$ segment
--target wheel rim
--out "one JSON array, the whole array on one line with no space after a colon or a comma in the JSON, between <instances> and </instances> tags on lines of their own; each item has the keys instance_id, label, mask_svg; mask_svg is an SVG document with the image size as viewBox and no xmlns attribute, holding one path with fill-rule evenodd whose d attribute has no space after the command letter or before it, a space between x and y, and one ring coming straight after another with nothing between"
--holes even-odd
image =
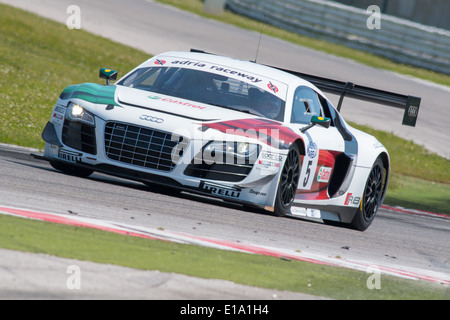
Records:
<instances>
[{"instance_id":1,"label":"wheel rim","mask_svg":"<svg viewBox=\"0 0 450 320\"><path fill-rule=\"evenodd\" d=\"M363 205L363 210L365 220L371 220L376 213L380 204L383 187L383 172L381 166L377 165L372 170L369 176L366 186L364 194Z\"/></svg>"},{"instance_id":2,"label":"wheel rim","mask_svg":"<svg viewBox=\"0 0 450 320\"><path fill-rule=\"evenodd\" d=\"M291 151L288 155L284 166L281 175L280 183L281 197L281 203L284 208L289 207L294 200L298 184L300 172L299 167L299 156L297 152Z\"/></svg>"}]
</instances>

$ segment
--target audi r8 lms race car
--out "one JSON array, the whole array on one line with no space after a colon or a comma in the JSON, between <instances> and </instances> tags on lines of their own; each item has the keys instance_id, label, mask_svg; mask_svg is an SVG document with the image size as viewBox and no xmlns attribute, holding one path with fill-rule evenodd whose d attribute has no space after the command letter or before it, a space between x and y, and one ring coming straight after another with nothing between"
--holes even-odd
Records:
<instances>
[{"instance_id":1,"label":"audi r8 lms race car","mask_svg":"<svg viewBox=\"0 0 450 320\"><path fill-rule=\"evenodd\" d=\"M100 77L106 79L106 85L88 83L69 86L62 91L42 135L46 143L42 158L49 161L53 167L65 173L87 177L95 171L209 196L268 211L278 216L289 215L322 219L327 222L364 230L371 224L385 196L389 180L390 164L388 150L373 137L349 126L339 113L344 96L385 104L404 109L404 124L415 126L421 98L402 95L259 64L220 56L195 50L189 52L168 52L153 57L140 65L113 84L117 77L116 70L100 69ZM324 92L341 94L339 105L335 108Z\"/></svg>"}]
</instances>

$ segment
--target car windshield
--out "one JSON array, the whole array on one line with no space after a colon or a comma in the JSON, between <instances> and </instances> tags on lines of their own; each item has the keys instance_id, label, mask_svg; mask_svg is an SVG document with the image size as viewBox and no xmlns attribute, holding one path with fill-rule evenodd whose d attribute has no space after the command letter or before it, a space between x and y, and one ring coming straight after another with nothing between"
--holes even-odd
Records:
<instances>
[{"instance_id":1,"label":"car windshield","mask_svg":"<svg viewBox=\"0 0 450 320\"><path fill-rule=\"evenodd\" d=\"M116 84L175 97L218 106L225 108L236 110L261 116L274 120L282 121L284 116L285 101L270 92L245 81L219 74L186 68L172 67L149 67L147 68L139 68Z\"/></svg>"}]
</instances>

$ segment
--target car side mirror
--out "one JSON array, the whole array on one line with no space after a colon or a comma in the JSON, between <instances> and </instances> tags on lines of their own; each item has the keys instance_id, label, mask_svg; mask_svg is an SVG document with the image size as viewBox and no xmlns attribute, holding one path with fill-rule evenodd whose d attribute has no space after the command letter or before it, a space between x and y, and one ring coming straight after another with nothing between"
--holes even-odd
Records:
<instances>
[{"instance_id":1,"label":"car side mirror","mask_svg":"<svg viewBox=\"0 0 450 320\"><path fill-rule=\"evenodd\" d=\"M110 80L114 80L114 82L117 78L117 74L118 75L117 71L106 68L101 68L99 72L99 77L103 79L106 79L106 85L108 85L110 84Z\"/></svg>"},{"instance_id":2,"label":"car side mirror","mask_svg":"<svg viewBox=\"0 0 450 320\"><path fill-rule=\"evenodd\" d=\"M311 123L322 126L322 127L329 128L331 120L330 118L323 117L317 116L313 116L311 119Z\"/></svg>"},{"instance_id":3,"label":"car side mirror","mask_svg":"<svg viewBox=\"0 0 450 320\"><path fill-rule=\"evenodd\" d=\"M307 126L300 129L301 132L303 133L307 131L309 129L316 125L319 125L325 128L329 128L331 121L331 119L329 118L317 116L312 116L311 121L311 123Z\"/></svg>"}]
</instances>

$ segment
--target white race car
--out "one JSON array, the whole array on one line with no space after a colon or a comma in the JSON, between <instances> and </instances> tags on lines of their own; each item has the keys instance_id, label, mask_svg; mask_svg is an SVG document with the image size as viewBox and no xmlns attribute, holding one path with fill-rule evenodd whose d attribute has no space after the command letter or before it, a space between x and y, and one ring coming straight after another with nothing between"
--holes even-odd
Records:
<instances>
[{"instance_id":1,"label":"white race car","mask_svg":"<svg viewBox=\"0 0 450 320\"><path fill-rule=\"evenodd\" d=\"M386 194L390 168L388 151L373 137L349 126L338 113L344 96L352 97L395 106L405 109L404 124L415 126L421 98L401 95L318 77L192 50L192 52L169 52L155 56L137 67L114 84L109 83L117 78L117 71L100 69L100 77L106 79L106 85L88 83L70 86L63 90L42 135L46 143L44 155L38 156L49 161L53 167L65 173L86 177L96 171L140 181L147 184L155 184L210 196L269 211L279 216L291 215L317 218L329 223L365 230L372 222ZM333 106L322 91L342 94L338 109Z\"/></svg>"}]
</instances>

